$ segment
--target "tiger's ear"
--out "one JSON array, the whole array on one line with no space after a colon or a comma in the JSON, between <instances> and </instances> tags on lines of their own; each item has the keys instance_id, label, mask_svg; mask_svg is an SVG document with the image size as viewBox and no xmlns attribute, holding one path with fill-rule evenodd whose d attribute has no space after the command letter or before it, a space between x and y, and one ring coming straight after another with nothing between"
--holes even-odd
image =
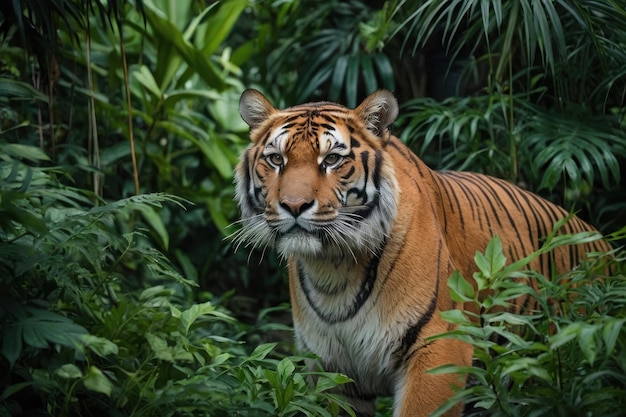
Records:
<instances>
[{"instance_id":1,"label":"tiger's ear","mask_svg":"<svg viewBox=\"0 0 626 417\"><path fill-rule=\"evenodd\" d=\"M240 100L240 113L243 120L248 124L251 129L255 128L268 118L271 114L275 112L276 110L265 96L257 90L253 89L247 89L242 94Z\"/></svg>"},{"instance_id":2,"label":"tiger's ear","mask_svg":"<svg viewBox=\"0 0 626 417\"><path fill-rule=\"evenodd\" d=\"M358 115L364 122L367 129L371 131L376 135L382 138L387 138L386 133L389 127L396 119L398 115L398 104L394 95L389 90L378 90L367 97L355 110Z\"/></svg>"}]
</instances>

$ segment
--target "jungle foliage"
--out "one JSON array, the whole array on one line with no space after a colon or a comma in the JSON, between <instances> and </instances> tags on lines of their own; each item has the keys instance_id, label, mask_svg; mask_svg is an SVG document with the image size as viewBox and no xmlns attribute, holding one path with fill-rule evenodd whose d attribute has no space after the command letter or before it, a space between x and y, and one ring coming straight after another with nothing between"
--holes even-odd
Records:
<instances>
[{"instance_id":1,"label":"jungle foliage","mask_svg":"<svg viewBox=\"0 0 626 417\"><path fill-rule=\"evenodd\" d=\"M388 0L175 1L159 0L16 0L0 2L0 415L124 415L333 416L350 407L332 393L332 387L349 382L345 376L310 370L304 364L313 360L292 351L284 274L273 253L235 251L227 237L237 228L232 175L239 154L247 144L247 128L238 115L238 99L243 88L258 87L280 107L323 98L353 106L377 87L395 91L403 110L393 130L433 168L477 170L508 179L573 210L623 245L626 208L623 174L626 155L626 1L587 0ZM466 372L478 382L454 397L474 404L474 412L483 415L565 415L584 409L614 416L624 409L626 353L624 253L617 251L612 258L595 257L565 277L544 277L520 269L524 261L506 267L496 239L477 260L480 271L475 277L450 277L454 296L481 307L478 323L468 321L469 312L445 313L460 329L447 337L460 337L476 346L477 366L465 370L447 366L433 372ZM493 308L528 290L510 277L539 280L543 292L532 295L540 308L535 316L514 316ZM478 301L465 280L474 280L494 292L491 298ZM581 235L549 239L540 253L567 241L596 238ZM380 415L389 415L388 400L381 400Z\"/></svg>"}]
</instances>

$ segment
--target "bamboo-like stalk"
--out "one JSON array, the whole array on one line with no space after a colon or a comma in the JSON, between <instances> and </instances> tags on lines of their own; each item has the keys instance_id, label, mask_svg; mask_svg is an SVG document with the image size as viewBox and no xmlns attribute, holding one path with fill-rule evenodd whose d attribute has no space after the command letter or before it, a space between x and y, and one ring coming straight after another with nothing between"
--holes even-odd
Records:
<instances>
[{"instance_id":1,"label":"bamboo-like stalk","mask_svg":"<svg viewBox=\"0 0 626 417\"><path fill-rule=\"evenodd\" d=\"M99 196L103 196L103 176L100 170L101 166L99 147L99 141L97 129L97 123L95 109L95 100L93 94L91 94L88 103L88 121L89 125L88 134L88 142L90 163L98 170L93 175L93 191ZM91 47L90 24L89 18L87 18L86 38L87 50L87 75L89 91L93 92L93 74L91 66Z\"/></svg>"},{"instance_id":2,"label":"bamboo-like stalk","mask_svg":"<svg viewBox=\"0 0 626 417\"><path fill-rule=\"evenodd\" d=\"M120 39L120 48L122 59L122 63L124 78L127 103L128 120L129 136L131 156L132 161L135 190L137 196L140 192L140 188L138 174L138 168L135 150L132 115L132 110L131 95L129 83L129 76L124 43L124 38L121 17L117 22L118 26Z\"/></svg>"}]
</instances>

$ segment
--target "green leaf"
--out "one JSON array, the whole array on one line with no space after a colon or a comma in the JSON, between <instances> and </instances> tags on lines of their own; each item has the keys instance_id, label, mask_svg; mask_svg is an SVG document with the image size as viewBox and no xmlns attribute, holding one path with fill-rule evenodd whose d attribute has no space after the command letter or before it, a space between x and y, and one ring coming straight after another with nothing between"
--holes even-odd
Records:
<instances>
[{"instance_id":1,"label":"green leaf","mask_svg":"<svg viewBox=\"0 0 626 417\"><path fill-rule=\"evenodd\" d=\"M163 94L155 79L153 75L148 68L144 64L138 68L140 69L133 72L134 77L156 98L160 100L162 98Z\"/></svg>"},{"instance_id":2,"label":"green leaf","mask_svg":"<svg viewBox=\"0 0 626 417\"><path fill-rule=\"evenodd\" d=\"M169 246L169 234L166 228L162 218L158 212L152 207L145 205L141 205L139 209L144 219L149 224L156 235L162 248L167 249Z\"/></svg>"},{"instance_id":3,"label":"green leaf","mask_svg":"<svg viewBox=\"0 0 626 417\"><path fill-rule=\"evenodd\" d=\"M265 343L267 344L262 344L256 347L252 353L250 355L248 359L251 360L261 360L265 358L277 345L277 343Z\"/></svg>"},{"instance_id":4,"label":"green leaf","mask_svg":"<svg viewBox=\"0 0 626 417\"><path fill-rule=\"evenodd\" d=\"M81 340L84 346L92 351L101 357L105 357L111 355L117 355L119 351L118 346L110 340L105 338L88 334L81 336Z\"/></svg>"},{"instance_id":5,"label":"green leaf","mask_svg":"<svg viewBox=\"0 0 626 417\"><path fill-rule=\"evenodd\" d=\"M599 329L598 325L583 323L579 331L579 335L578 342L583 354L589 363L593 365L594 362L597 355L598 348L595 336Z\"/></svg>"},{"instance_id":6,"label":"green leaf","mask_svg":"<svg viewBox=\"0 0 626 417\"><path fill-rule=\"evenodd\" d=\"M459 302L463 302L474 301L476 296L473 287L461 274L457 269L450 277L448 280L448 286L451 291L451 296L453 300Z\"/></svg>"},{"instance_id":7,"label":"green leaf","mask_svg":"<svg viewBox=\"0 0 626 417\"><path fill-rule=\"evenodd\" d=\"M110 398L113 386L113 385L109 379L103 374L101 370L94 366L90 366L87 371L87 373L83 379L83 383L86 388L92 391L104 394Z\"/></svg>"},{"instance_id":8,"label":"green leaf","mask_svg":"<svg viewBox=\"0 0 626 417\"><path fill-rule=\"evenodd\" d=\"M205 55L210 55L214 53L222 43L237 21L239 17L248 5L248 0L227 0L220 3L217 12L206 21L205 26L207 29L204 34L202 52Z\"/></svg>"},{"instance_id":9,"label":"green leaf","mask_svg":"<svg viewBox=\"0 0 626 417\"><path fill-rule=\"evenodd\" d=\"M168 345L166 340L152 333L146 333L145 337L148 342L153 353L157 359L159 359L170 362L174 361L172 350Z\"/></svg>"},{"instance_id":10,"label":"green leaf","mask_svg":"<svg viewBox=\"0 0 626 417\"><path fill-rule=\"evenodd\" d=\"M81 378L83 375L82 371L74 364L64 364L55 371L55 374L63 379L70 380Z\"/></svg>"},{"instance_id":11,"label":"green leaf","mask_svg":"<svg viewBox=\"0 0 626 417\"><path fill-rule=\"evenodd\" d=\"M340 99L341 91L343 85L346 77L346 73L348 65L348 57L342 54L336 61L333 70L330 82L329 94L328 99L331 101L337 101Z\"/></svg>"},{"instance_id":12,"label":"green leaf","mask_svg":"<svg viewBox=\"0 0 626 417\"><path fill-rule=\"evenodd\" d=\"M504 375L512 375L522 371L522 379L525 380L532 376L540 378L546 381L551 382L553 378L542 364L535 357L525 357L527 358L520 357L511 362L509 366L504 369Z\"/></svg>"},{"instance_id":13,"label":"green leaf","mask_svg":"<svg viewBox=\"0 0 626 417\"><path fill-rule=\"evenodd\" d=\"M218 316L227 320L230 320L231 318L222 313L217 312L211 302L207 302L200 304L195 304L188 309L182 312L180 319L181 321L181 325L183 330L183 334L187 335L191 326L195 323L197 319L201 317L209 314Z\"/></svg>"},{"instance_id":14,"label":"green leaf","mask_svg":"<svg viewBox=\"0 0 626 417\"><path fill-rule=\"evenodd\" d=\"M472 325L472 323L465 314L462 310L456 310L452 310L442 311L439 313L443 320L447 321L446 322L458 325Z\"/></svg>"},{"instance_id":15,"label":"green leaf","mask_svg":"<svg viewBox=\"0 0 626 417\"><path fill-rule=\"evenodd\" d=\"M37 100L47 104L48 101L48 96L35 88L31 84L7 78L0 78L0 89L3 97L10 97L17 100Z\"/></svg>"},{"instance_id":16,"label":"green leaf","mask_svg":"<svg viewBox=\"0 0 626 417\"><path fill-rule=\"evenodd\" d=\"M604 343L606 346L606 352L610 355L614 350L624 324L626 322L626 318L621 318L611 317L607 319L602 328L602 336Z\"/></svg>"},{"instance_id":17,"label":"green leaf","mask_svg":"<svg viewBox=\"0 0 626 417\"><path fill-rule=\"evenodd\" d=\"M557 333L549 338L550 346L550 350L555 350L566 344L576 338L579 332L580 327L582 323L573 323L568 325L563 328Z\"/></svg>"},{"instance_id":18,"label":"green leaf","mask_svg":"<svg viewBox=\"0 0 626 417\"><path fill-rule=\"evenodd\" d=\"M21 322L23 340L28 345L40 349L49 347L50 344L59 344L67 347L74 348L78 347L81 341L81 337L87 333L86 329L74 323L71 319L49 311L33 308L28 309L31 316Z\"/></svg>"},{"instance_id":19,"label":"green leaf","mask_svg":"<svg viewBox=\"0 0 626 417\"><path fill-rule=\"evenodd\" d=\"M176 56L180 56L188 66L194 70L209 86L217 90L221 90L226 89L227 85L223 77L214 67L204 52L194 47L192 44L185 40L183 35L179 29L162 15L161 11L146 3L145 16L150 25L154 31L155 43L159 45L159 48L171 48L172 54L176 53Z\"/></svg>"},{"instance_id":20,"label":"green leaf","mask_svg":"<svg viewBox=\"0 0 626 417\"><path fill-rule=\"evenodd\" d=\"M317 378L317 381L315 391L318 393L323 392L327 390L332 389L339 385L342 385L353 381L347 376L343 374L337 373L331 373L325 372Z\"/></svg>"},{"instance_id":21,"label":"green leaf","mask_svg":"<svg viewBox=\"0 0 626 417\"><path fill-rule=\"evenodd\" d=\"M477 252L474 258L477 265L480 271L487 279L492 277L503 268L506 263L506 258L503 254L502 244L500 239L496 234L492 239L487 246L484 255L479 252Z\"/></svg>"},{"instance_id":22,"label":"green leaf","mask_svg":"<svg viewBox=\"0 0 626 417\"><path fill-rule=\"evenodd\" d=\"M282 359L279 363L277 367L278 374L282 380L292 377L293 374L295 370L295 366L291 360L287 357Z\"/></svg>"},{"instance_id":23,"label":"green leaf","mask_svg":"<svg viewBox=\"0 0 626 417\"><path fill-rule=\"evenodd\" d=\"M21 323L17 323L4 328L4 334L2 338L2 355L6 358L11 368L13 366L19 357L22 351L22 337L23 327Z\"/></svg>"},{"instance_id":24,"label":"green leaf","mask_svg":"<svg viewBox=\"0 0 626 417\"><path fill-rule=\"evenodd\" d=\"M0 143L0 154L4 153L9 156L16 159L24 159L35 162L42 161L50 161L50 158L48 156L41 148L33 146L20 144L16 143ZM2 91L1 86L0 91Z\"/></svg>"}]
</instances>

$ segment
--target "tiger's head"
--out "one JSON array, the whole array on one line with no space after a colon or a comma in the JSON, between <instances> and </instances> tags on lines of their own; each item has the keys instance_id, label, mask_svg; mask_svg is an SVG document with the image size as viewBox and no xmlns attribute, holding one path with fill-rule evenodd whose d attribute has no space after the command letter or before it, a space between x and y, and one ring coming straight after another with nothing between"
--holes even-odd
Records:
<instances>
[{"instance_id":1,"label":"tiger's head","mask_svg":"<svg viewBox=\"0 0 626 417\"><path fill-rule=\"evenodd\" d=\"M393 166L385 148L391 137L389 127L397 117L398 107L395 97L389 91L379 90L368 97L354 110L329 102L309 103L281 110L277 109L258 91L249 88L241 95L240 112L243 119L250 127L251 144L243 154L235 172L236 196L242 215L242 228L236 238L238 242L258 248L275 247L281 256L296 255L307 258L329 258L352 256L356 260L359 255L376 250L389 234L397 211L399 188L394 175Z\"/></svg>"}]
</instances>

